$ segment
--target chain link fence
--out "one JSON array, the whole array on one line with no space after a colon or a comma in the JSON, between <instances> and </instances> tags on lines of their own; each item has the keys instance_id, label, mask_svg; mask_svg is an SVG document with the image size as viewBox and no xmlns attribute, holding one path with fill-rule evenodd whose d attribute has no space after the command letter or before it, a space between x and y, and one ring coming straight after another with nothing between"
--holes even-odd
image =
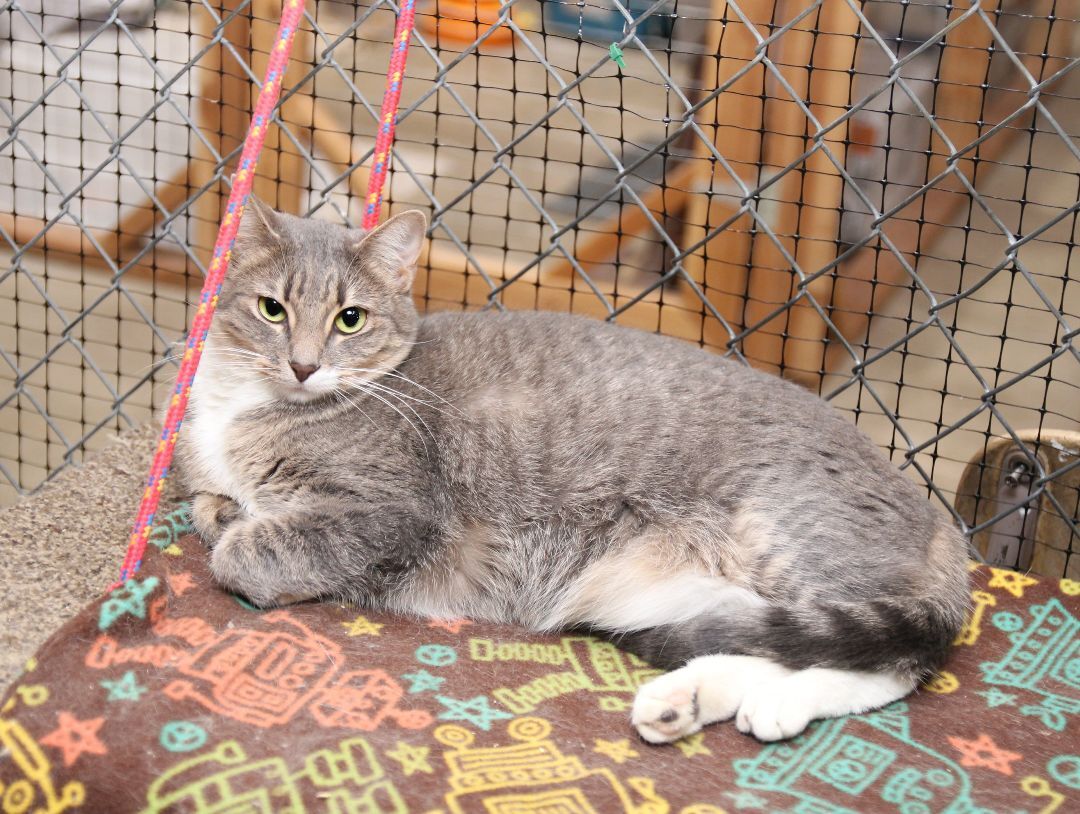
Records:
<instances>
[{"instance_id":1,"label":"chain link fence","mask_svg":"<svg viewBox=\"0 0 1080 814\"><path fill-rule=\"evenodd\" d=\"M1078 507L1080 480L1080 260L1074 259L1080 194L1079 1L677 0L432 0L419 8L386 198L388 211L419 207L431 214L432 238L414 294L422 309L497 307L573 311L679 337L794 379L832 400L969 529L983 554L1005 564L1080 578ZM276 0L5 0L0 9L0 503L27 493L123 429L148 421L161 401L189 318L277 19ZM395 17L394 1L310 0L256 186L258 196L286 211L358 224Z\"/></svg>"}]
</instances>

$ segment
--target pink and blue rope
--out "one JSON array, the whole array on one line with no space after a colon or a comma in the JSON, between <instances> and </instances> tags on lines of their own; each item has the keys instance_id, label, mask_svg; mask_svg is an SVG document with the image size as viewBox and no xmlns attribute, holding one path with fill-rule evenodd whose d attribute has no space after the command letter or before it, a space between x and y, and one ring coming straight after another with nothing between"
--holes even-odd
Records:
<instances>
[{"instance_id":1,"label":"pink and blue rope","mask_svg":"<svg viewBox=\"0 0 1080 814\"><path fill-rule=\"evenodd\" d=\"M403 79L415 14L415 0L403 0L400 6L387 76L387 81L377 131L373 162L364 209L362 224L363 229L372 229L378 224L382 191L386 176L394 135Z\"/></svg>"},{"instance_id":2,"label":"pink and blue rope","mask_svg":"<svg viewBox=\"0 0 1080 814\"><path fill-rule=\"evenodd\" d=\"M139 570L168 472L193 381L216 306L242 215L253 185L255 167L264 144L272 112L281 93L281 84L304 8L303 0L285 0L275 41L232 185L231 191L202 290L199 305L190 331L159 441L133 528L119 578L112 588L121 586ZM363 222L364 228L372 228L377 224L382 187L384 183L414 15L414 0L404 0L398 19L388 76Z\"/></svg>"}]
</instances>

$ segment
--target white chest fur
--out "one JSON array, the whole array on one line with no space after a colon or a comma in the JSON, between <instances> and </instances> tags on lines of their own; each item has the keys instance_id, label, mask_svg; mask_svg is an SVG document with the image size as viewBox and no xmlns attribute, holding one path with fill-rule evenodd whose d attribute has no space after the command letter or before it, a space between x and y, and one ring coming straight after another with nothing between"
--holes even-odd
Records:
<instances>
[{"instance_id":1,"label":"white chest fur","mask_svg":"<svg viewBox=\"0 0 1080 814\"><path fill-rule=\"evenodd\" d=\"M250 513L254 513L254 479L247 477L237 467L229 450L237 448L236 419L268 402L270 396L260 383L215 368L215 354L208 348L193 385L184 424L185 444L187 448L186 465L189 471L189 481L202 490L230 497Z\"/></svg>"}]
</instances>

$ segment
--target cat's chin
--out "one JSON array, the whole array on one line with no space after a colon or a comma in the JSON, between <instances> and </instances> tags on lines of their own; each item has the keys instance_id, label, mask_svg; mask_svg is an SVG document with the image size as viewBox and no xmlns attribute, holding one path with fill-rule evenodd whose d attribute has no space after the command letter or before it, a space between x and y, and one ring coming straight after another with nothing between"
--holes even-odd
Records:
<instances>
[{"instance_id":1,"label":"cat's chin","mask_svg":"<svg viewBox=\"0 0 1080 814\"><path fill-rule=\"evenodd\" d=\"M333 393L332 389L307 387L295 384L284 384L276 387L277 394L282 401L294 404L310 404L324 399Z\"/></svg>"}]
</instances>

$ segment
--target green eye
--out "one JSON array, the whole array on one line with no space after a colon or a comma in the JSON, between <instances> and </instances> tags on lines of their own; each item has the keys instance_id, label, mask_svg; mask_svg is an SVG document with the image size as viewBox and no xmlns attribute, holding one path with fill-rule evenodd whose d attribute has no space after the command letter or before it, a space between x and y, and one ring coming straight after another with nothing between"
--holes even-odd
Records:
<instances>
[{"instance_id":1,"label":"green eye","mask_svg":"<svg viewBox=\"0 0 1080 814\"><path fill-rule=\"evenodd\" d=\"M261 314L264 318L273 323L279 323L285 320L287 315L284 308L280 302L268 297L259 297L258 302L258 307Z\"/></svg>"},{"instance_id":2,"label":"green eye","mask_svg":"<svg viewBox=\"0 0 1080 814\"><path fill-rule=\"evenodd\" d=\"M353 334L362 329L366 321L367 313L364 309L357 307L349 307L340 312L337 316L334 323L336 328L344 334Z\"/></svg>"}]
</instances>

